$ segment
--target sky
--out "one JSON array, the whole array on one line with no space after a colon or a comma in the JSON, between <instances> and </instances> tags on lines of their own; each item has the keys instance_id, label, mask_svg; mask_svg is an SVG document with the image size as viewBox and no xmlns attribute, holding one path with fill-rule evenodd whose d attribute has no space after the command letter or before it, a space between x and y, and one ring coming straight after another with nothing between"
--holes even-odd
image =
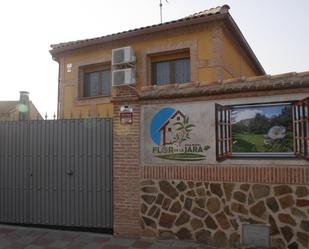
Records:
<instances>
[{"instance_id":1,"label":"sky","mask_svg":"<svg viewBox=\"0 0 309 249\"><path fill-rule=\"evenodd\" d=\"M0 66L2 74L0 81L1 86L0 100L18 100L20 91L29 91L31 99L43 116L47 112L51 117L57 108L57 89L58 65L51 57L49 53L50 45L56 43L101 36L117 32L158 23L160 22L159 0L69 0L10 0L8 1L0 1L0 23L1 37L0 41L1 55ZM163 0L163 21L168 21L180 18L219 5L227 4L231 7L230 12L236 22L261 63L268 74L309 71L309 18L308 14L309 0L225 0L171 0L167 3Z\"/></svg>"},{"instance_id":2,"label":"sky","mask_svg":"<svg viewBox=\"0 0 309 249\"><path fill-rule=\"evenodd\" d=\"M267 107L263 107L241 108L237 110L237 109L232 111L232 118L234 123L236 123L242 120L245 120L253 118L259 113L259 114L264 115L269 118L275 116L277 116L281 114L284 108L283 106L269 106Z\"/></svg>"}]
</instances>

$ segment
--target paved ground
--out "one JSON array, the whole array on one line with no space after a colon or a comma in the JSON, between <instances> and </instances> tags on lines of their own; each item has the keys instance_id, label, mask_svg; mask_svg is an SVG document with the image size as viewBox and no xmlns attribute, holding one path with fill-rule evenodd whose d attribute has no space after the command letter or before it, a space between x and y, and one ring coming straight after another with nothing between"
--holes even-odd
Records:
<instances>
[{"instance_id":1,"label":"paved ground","mask_svg":"<svg viewBox=\"0 0 309 249\"><path fill-rule=\"evenodd\" d=\"M0 225L0 249L79 249L203 249L212 249L209 247L191 242L184 242L172 240L155 240L136 238L136 239L103 234L80 232L76 232L57 230L22 227L12 226Z\"/></svg>"}]
</instances>

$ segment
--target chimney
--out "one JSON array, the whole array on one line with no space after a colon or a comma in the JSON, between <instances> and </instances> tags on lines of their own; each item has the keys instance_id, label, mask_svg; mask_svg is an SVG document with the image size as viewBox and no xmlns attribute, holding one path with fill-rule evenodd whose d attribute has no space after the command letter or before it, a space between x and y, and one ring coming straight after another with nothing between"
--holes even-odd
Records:
<instances>
[{"instance_id":1,"label":"chimney","mask_svg":"<svg viewBox=\"0 0 309 249\"><path fill-rule=\"evenodd\" d=\"M20 91L20 96L18 108L19 112L19 120L28 120L29 118L29 107L30 109L29 102L29 92L25 91Z\"/></svg>"}]
</instances>

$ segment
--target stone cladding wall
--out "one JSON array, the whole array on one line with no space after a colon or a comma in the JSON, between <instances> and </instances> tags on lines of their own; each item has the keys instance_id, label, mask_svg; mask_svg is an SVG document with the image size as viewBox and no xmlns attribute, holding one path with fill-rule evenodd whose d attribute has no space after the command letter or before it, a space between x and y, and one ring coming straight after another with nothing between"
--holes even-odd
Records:
<instances>
[{"instance_id":1,"label":"stone cladding wall","mask_svg":"<svg viewBox=\"0 0 309 249\"><path fill-rule=\"evenodd\" d=\"M196 181L168 180L155 180L145 179L140 182L141 212L141 221L144 235L165 238L177 238L181 240L192 240L220 247L240 248L242 239L242 224L246 223L255 224L269 224L271 233L271 247L278 249L309 249L309 185L290 185L246 183L227 183Z\"/></svg>"}]
</instances>

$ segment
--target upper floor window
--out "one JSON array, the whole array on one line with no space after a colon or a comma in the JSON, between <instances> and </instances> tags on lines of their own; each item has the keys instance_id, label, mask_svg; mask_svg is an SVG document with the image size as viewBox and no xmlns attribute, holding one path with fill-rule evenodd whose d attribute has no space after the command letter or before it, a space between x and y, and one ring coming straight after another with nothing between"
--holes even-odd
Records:
<instances>
[{"instance_id":1,"label":"upper floor window","mask_svg":"<svg viewBox=\"0 0 309 249\"><path fill-rule=\"evenodd\" d=\"M189 51L185 51L183 52L170 54L153 57L151 61L152 63L152 77L154 85L160 85L177 83L179 84L183 83L187 83L191 81L191 73L190 58Z\"/></svg>"},{"instance_id":2,"label":"upper floor window","mask_svg":"<svg viewBox=\"0 0 309 249\"><path fill-rule=\"evenodd\" d=\"M90 66L82 69L82 85L81 89L82 91L81 96L87 98L87 97L91 97L110 96L111 92L111 72L110 67L102 65L98 65L96 66Z\"/></svg>"}]
</instances>

